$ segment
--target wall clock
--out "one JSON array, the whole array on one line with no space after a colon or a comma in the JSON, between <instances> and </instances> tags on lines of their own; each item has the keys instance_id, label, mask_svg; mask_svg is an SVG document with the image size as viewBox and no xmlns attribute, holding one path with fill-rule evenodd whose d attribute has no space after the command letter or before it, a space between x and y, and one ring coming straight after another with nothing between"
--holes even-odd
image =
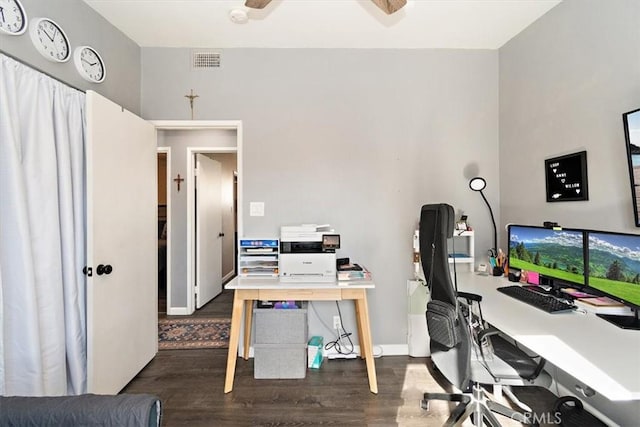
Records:
<instances>
[{"instance_id":1,"label":"wall clock","mask_svg":"<svg viewBox=\"0 0 640 427\"><path fill-rule=\"evenodd\" d=\"M60 26L52 20L48 18L34 18L31 22L29 29L30 36L33 44L41 55L47 59L54 62L66 62L70 57L70 44L66 35Z\"/></svg>"},{"instance_id":2,"label":"wall clock","mask_svg":"<svg viewBox=\"0 0 640 427\"><path fill-rule=\"evenodd\" d=\"M4 33L12 35L19 35L25 32L28 22L25 10L19 0L0 0L0 30Z\"/></svg>"},{"instance_id":3,"label":"wall clock","mask_svg":"<svg viewBox=\"0 0 640 427\"><path fill-rule=\"evenodd\" d=\"M79 74L86 80L93 83L100 83L105 79L106 73L106 68L104 62L98 52L90 46L79 46L74 51L74 64Z\"/></svg>"}]
</instances>

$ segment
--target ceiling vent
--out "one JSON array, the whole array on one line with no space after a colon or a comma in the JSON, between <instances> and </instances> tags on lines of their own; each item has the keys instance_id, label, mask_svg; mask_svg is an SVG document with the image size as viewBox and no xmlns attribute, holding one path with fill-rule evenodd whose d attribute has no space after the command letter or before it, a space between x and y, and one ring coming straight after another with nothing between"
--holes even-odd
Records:
<instances>
[{"instance_id":1,"label":"ceiling vent","mask_svg":"<svg viewBox=\"0 0 640 427\"><path fill-rule=\"evenodd\" d=\"M201 52L192 52L192 59L191 66L192 70L204 70L218 68L220 67L220 53L214 52Z\"/></svg>"}]
</instances>

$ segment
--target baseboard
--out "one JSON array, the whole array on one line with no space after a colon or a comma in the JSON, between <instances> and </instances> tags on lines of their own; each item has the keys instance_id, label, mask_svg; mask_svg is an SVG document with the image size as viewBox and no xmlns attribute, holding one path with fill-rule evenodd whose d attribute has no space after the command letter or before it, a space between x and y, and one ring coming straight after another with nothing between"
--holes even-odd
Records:
<instances>
[{"instance_id":1,"label":"baseboard","mask_svg":"<svg viewBox=\"0 0 640 427\"><path fill-rule=\"evenodd\" d=\"M408 356L408 344L383 344L381 345L373 345L373 353L374 357L393 356ZM325 356L328 356L337 352L332 349L328 351L325 351ZM360 355L360 347L356 345L354 348L354 353Z\"/></svg>"},{"instance_id":2,"label":"baseboard","mask_svg":"<svg viewBox=\"0 0 640 427\"><path fill-rule=\"evenodd\" d=\"M230 280L235 276L235 272L236 271L232 270L223 277L222 278L222 283L224 284Z\"/></svg>"},{"instance_id":3,"label":"baseboard","mask_svg":"<svg viewBox=\"0 0 640 427\"><path fill-rule=\"evenodd\" d=\"M391 356L408 356L408 344L387 344L385 345L374 345L373 349L374 357ZM325 357L329 357L329 355L338 354L334 349L326 351L325 349ZM354 353L360 355L360 350L359 346L354 346ZM241 357L243 353L242 345L240 343L238 354ZM254 353L253 352L253 346L250 346L249 357L252 358Z\"/></svg>"},{"instance_id":4,"label":"baseboard","mask_svg":"<svg viewBox=\"0 0 640 427\"><path fill-rule=\"evenodd\" d=\"M188 315L192 314L188 309L187 307L170 307L172 308L167 308L167 315Z\"/></svg>"},{"instance_id":5,"label":"baseboard","mask_svg":"<svg viewBox=\"0 0 640 427\"><path fill-rule=\"evenodd\" d=\"M404 356L409 355L408 344L386 344L378 346L374 345L374 355L377 355L376 351L376 347L380 347L382 350L382 356Z\"/></svg>"}]
</instances>

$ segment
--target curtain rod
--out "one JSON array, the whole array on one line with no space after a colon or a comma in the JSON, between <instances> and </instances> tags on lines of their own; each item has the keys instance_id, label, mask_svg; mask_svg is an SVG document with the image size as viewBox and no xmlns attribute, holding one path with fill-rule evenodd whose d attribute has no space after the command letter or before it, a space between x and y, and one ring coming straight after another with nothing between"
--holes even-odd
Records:
<instances>
[{"instance_id":1,"label":"curtain rod","mask_svg":"<svg viewBox=\"0 0 640 427\"><path fill-rule=\"evenodd\" d=\"M20 63L41 73L71 88L86 94L86 90L81 89L64 81L41 69L23 60L18 58L13 55L6 52L0 49L0 53Z\"/></svg>"}]
</instances>

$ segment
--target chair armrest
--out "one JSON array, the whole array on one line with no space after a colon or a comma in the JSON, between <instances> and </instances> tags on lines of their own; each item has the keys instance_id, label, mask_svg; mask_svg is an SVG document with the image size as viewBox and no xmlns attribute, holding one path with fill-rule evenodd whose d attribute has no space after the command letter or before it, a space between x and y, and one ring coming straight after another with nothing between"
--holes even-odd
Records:
<instances>
[{"instance_id":1,"label":"chair armrest","mask_svg":"<svg viewBox=\"0 0 640 427\"><path fill-rule=\"evenodd\" d=\"M465 292L457 292L457 297L466 299L468 303L471 303L471 301L480 302L482 301L482 297L481 295Z\"/></svg>"},{"instance_id":2,"label":"chair armrest","mask_svg":"<svg viewBox=\"0 0 640 427\"><path fill-rule=\"evenodd\" d=\"M478 341L480 342L486 337L497 335L501 333L498 329L491 327L484 329L478 334Z\"/></svg>"},{"instance_id":3,"label":"chair armrest","mask_svg":"<svg viewBox=\"0 0 640 427\"><path fill-rule=\"evenodd\" d=\"M494 354L513 367L518 371L521 378L531 381L538 377L544 368L546 362L545 359L539 356L533 356L526 354L523 350L518 347L517 343L512 343L504 338L501 331L493 327L490 327L479 332L477 338L481 353L484 359L484 353L482 345L483 339L495 336L500 339L492 341ZM515 350L508 350L505 354L505 350L510 347ZM495 377L491 370L487 367L491 375ZM523 362L526 366L526 370L523 370ZM496 344L502 343L497 349ZM530 362L525 362L527 360Z\"/></svg>"}]
</instances>

